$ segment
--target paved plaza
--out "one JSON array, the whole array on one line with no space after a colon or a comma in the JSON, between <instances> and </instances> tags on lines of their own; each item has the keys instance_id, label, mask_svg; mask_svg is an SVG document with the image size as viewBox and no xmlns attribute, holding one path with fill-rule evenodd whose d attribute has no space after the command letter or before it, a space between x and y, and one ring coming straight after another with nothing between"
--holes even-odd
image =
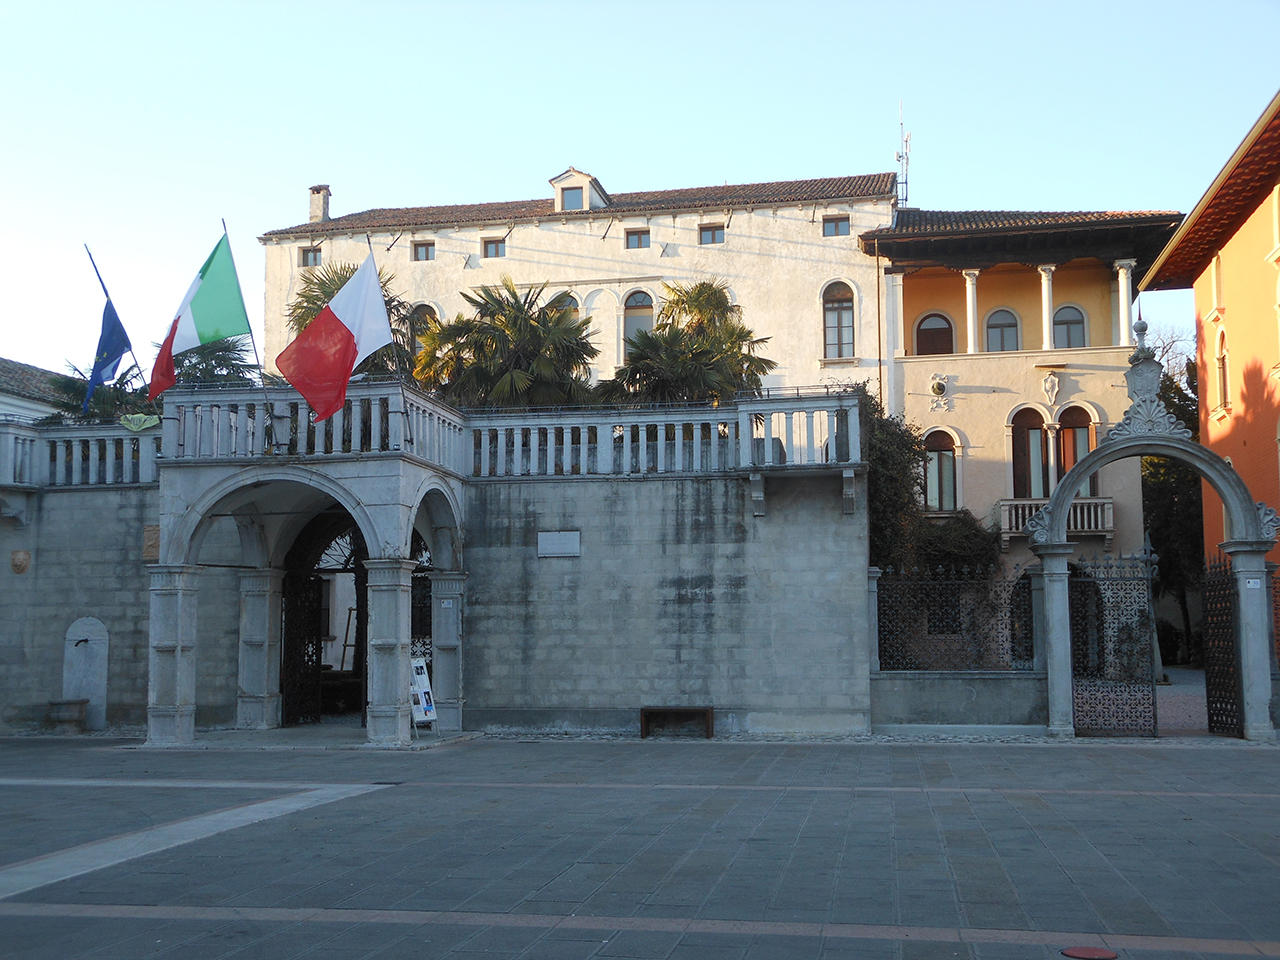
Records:
<instances>
[{"instance_id":1,"label":"paved plaza","mask_svg":"<svg viewBox=\"0 0 1280 960\"><path fill-rule=\"evenodd\" d=\"M319 748L320 740L253 742L224 736L201 750L149 751L125 740L31 738L0 739L0 955L9 958L346 958L767 960L989 958L1051 958L1069 946L1109 947L1125 958L1280 956L1280 748L1211 738L1164 741L763 743L686 740L462 740L411 753Z\"/></svg>"}]
</instances>

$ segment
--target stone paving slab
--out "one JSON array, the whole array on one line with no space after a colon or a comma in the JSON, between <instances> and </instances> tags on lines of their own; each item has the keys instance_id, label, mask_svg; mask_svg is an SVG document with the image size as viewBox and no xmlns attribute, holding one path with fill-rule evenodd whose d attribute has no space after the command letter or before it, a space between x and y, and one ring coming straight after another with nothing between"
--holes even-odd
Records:
<instances>
[{"instance_id":1,"label":"stone paving slab","mask_svg":"<svg viewBox=\"0 0 1280 960\"><path fill-rule=\"evenodd\" d=\"M0 780L27 780L13 809L62 805L71 819L91 819L97 797L124 797L154 819L145 829L121 819L114 849L140 848L179 818L223 808L236 789L261 784L253 800L337 788L358 791L134 857L0 900L0 940L12 956L522 957L1052 957L1067 944L1109 945L1128 958L1280 955L1280 751L1265 747L1132 743L1053 745L991 742L731 743L696 741L473 741L423 753L120 750L112 741L26 740L0 741ZM44 852L57 832L0 831L0 864ZM74 772L74 789L50 783L58 769Z\"/></svg>"}]
</instances>

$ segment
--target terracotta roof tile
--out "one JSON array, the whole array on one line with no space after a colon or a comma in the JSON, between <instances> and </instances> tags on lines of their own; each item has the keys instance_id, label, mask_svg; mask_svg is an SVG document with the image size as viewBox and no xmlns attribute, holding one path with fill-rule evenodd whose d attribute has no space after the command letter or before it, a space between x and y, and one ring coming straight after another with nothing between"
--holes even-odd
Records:
<instances>
[{"instance_id":1,"label":"terracotta roof tile","mask_svg":"<svg viewBox=\"0 0 1280 960\"><path fill-rule=\"evenodd\" d=\"M864 239L880 239L904 237L942 236L988 232L1016 232L1024 230L1046 230L1097 225L1106 226L1182 217L1177 211L1079 211L1057 212L1031 211L949 211L900 208L893 225L861 234Z\"/></svg>"},{"instance_id":2,"label":"terracotta roof tile","mask_svg":"<svg viewBox=\"0 0 1280 960\"><path fill-rule=\"evenodd\" d=\"M52 386L51 379L59 374L40 368L0 357L0 392L29 399L51 403L64 399Z\"/></svg>"},{"instance_id":3,"label":"terracotta roof tile","mask_svg":"<svg viewBox=\"0 0 1280 960\"><path fill-rule=\"evenodd\" d=\"M269 231L259 238L265 240L465 223L498 222L555 217L595 217L705 208L710 210L729 206L787 204L893 197L896 190L896 173L883 173L867 175L613 194L610 206L596 210L555 212L552 198L530 200L444 206L373 209L321 222L310 223Z\"/></svg>"}]
</instances>

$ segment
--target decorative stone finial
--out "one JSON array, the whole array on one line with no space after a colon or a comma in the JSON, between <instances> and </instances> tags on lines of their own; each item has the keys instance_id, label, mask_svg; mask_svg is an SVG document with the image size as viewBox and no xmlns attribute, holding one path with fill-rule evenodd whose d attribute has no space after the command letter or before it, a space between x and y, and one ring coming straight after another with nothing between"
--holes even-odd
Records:
<instances>
[{"instance_id":1,"label":"decorative stone finial","mask_svg":"<svg viewBox=\"0 0 1280 960\"><path fill-rule=\"evenodd\" d=\"M1264 539L1275 540L1280 532L1280 517L1275 509L1269 507L1264 502L1258 501L1255 505L1258 512L1262 533Z\"/></svg>"},{"instance_id":2,"label":"decorative stone finial","mask_svg":"<svg viewBox=\"0 0 1280 960\"><path fill-rule=\"evenodd\" d=\"M1048 543L1051 515L1047 504L1032 516L1025 526L1023 532L1028 538L1031 543Z\"/></svg>"}]
</instances>

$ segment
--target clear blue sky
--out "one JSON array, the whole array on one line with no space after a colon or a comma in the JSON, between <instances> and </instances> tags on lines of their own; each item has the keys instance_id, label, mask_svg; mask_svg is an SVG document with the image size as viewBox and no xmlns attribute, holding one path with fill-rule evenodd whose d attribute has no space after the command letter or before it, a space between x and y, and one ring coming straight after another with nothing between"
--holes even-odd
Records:
<instances>
[{"instance_id":1,"label":"clear blue sky","mask_svg":"<svg viewBox=\"0 0 1280 960\"><path fill-rule=\"evenodd\" d=\"M549 195L548 179L572 163L617 192L895 170L900 99L913 137L910 204L945 209L1191 209L1280 85L1280 3L1270 0L1104 3L665 3L259 3L8 4L0 72L0 274L7 300L0 355L54 369L91 362L103 304L81 243L91 246L140 358L149 365L177 305L227 220L250 316L261 331L263 265L257 234L306 220L308 186L330 183L335 215L376 207L519 199ZM1190 298L1177 294L1142 300L1147 319L1190 324Z\"/></svg>"}]
</instances>

